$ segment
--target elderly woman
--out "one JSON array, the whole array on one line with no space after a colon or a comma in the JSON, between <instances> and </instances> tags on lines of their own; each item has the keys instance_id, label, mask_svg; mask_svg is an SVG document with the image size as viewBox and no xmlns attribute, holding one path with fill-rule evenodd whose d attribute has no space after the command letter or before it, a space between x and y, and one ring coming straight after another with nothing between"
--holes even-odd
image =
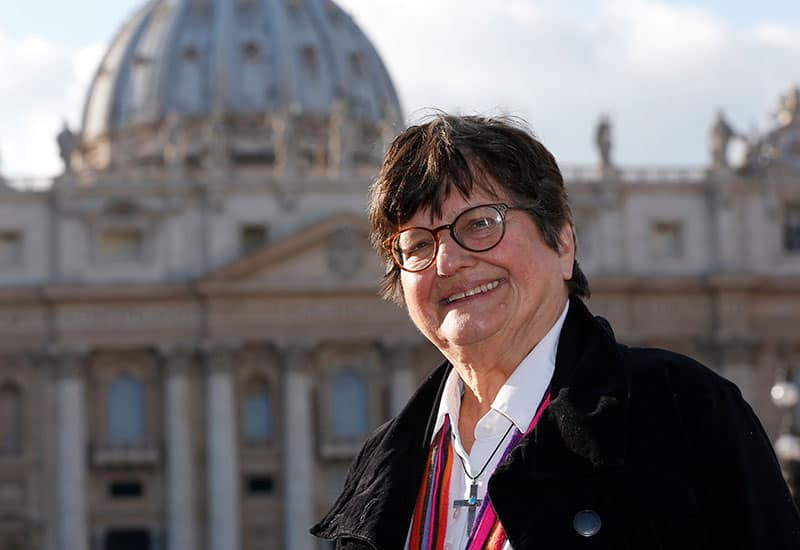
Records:
<instances>
[{"instance_id":1,"label":"elderly woman","mask_svg":"<svg viewBox=\"0 0 800 550\"><path fill-rule=\"evenodd\" d=\"M589 285L577 262L573 222L562 177L553 156L527 130L507 120L441 115L405 131L390 146L370 198L371 238L388 262L382 294L405 306L414 324L448 359L420 387L401 413L370 436L352 466L340 498L311 533L337 541L337 549L571 549L800 548L800 521L765 433L735 386L691 359L663 350L629 348L616 342L608 323L592 316L580 298L589 296Z\"/></svg>"}]
</instances>

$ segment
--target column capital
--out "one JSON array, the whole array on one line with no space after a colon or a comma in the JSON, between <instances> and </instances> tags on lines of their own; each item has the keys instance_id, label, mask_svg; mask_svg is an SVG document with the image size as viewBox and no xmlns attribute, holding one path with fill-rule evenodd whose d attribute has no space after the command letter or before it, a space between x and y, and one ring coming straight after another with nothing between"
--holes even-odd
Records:
<instances>
[{"instance_id":1,"label":"column capital","mask_svg":"<svg viewBox=\"0 0 800 550\"><path fill-rule=\"evenodd\" d=\"M58 379L79 377L90 352L88 346L68 346L54 345L44 349L40 354L51 364L53 376Z\"/></svg>"},{"instance_id":2,"label":"column capital","mask_svg":"<svg viewBox=\"0 0 800 550\"><path fill-rule=\"evenodd\" d=\"M205 345L201 348L201 352L206 368L209 373L214 372L228 372L234 364L235 354L239 351L241 347L239 343L231 342L219 342L217 343L210 343Z\"/></svg>"},{"instance_id":3,"label":"column capital","mask_svg":"<svg viewBox=\"0 0 800 550\"><path fill-rule=\"evenodd\" d=\"M284 370L291 370L300 371L309 370L313 362L313 355L318 346L318 342L311 340L296 340L282 343L277 346L281 365Z\"/></svg>"},{"instance_id":4,"label":"column capital","mask_svg":"<svg viewBox=\"0 0 800 550\"><path fill-rule=\"evenodd\" d=\"M178 344L180 345L159 345L154 348L154 352L159 362L164 369L167 375L186 374L192 364L192 360L196 355L196 350L193 346Z\"/></svg>"}]
</instances>

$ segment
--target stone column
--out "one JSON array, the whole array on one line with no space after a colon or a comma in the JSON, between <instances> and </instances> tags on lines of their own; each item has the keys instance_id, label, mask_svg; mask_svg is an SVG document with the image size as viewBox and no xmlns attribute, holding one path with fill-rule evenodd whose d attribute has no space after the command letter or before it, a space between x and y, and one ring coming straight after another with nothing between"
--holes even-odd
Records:
<instances>
[{"instance_id":1,"label":"stone column","mask_svg":"<svg viewBox=\"0 0 800 550\"><path fill-rule=\"evenodd\" d=\"M283 352L284 387L283 400L285 405L283 432L285 441L283 447L284 457L283 461L285 548L289 550L313 550L314 540L307 531L314 522L312 479L314 475L313 462L313 431L310 378L309 372L312 362L312 358L309 346L288 346Z\"/></svg>"},{"instance_id":2,"label":"stone column","mask_svg":"<svg viewBox=\"0 0 800 550\"><path fill-rule=\"evenodd\" d=\"M238 443L233 378L232 374L233 362L233 348L214 348L207 355L207 466L208 550L238 550L240 546L240 537Z\"/></svg>"},{"instance_id":3,"label":"stone column","mask_svg":"<svg viewBox=\"0 0 800 550\"><path fill-rule=\"evenodd\" d=\"M161 350L161 357L164 367L165 381L164 404L165 418L166 452L167 550L195 550L197 546L196 532L197 528L194 483L194 449L190 416L190 391L188 377L188 372L191 362L191 355L187 349Z\"/></svg>"},{"instance_id":4,"label":"stone column","mask_svg":"<svg viewBox=\"0 0 800 550\"><path fill-rule=\"evenodd\" d=\"M73 351L57 351L54 358L56 371L56 454L56 546L57 550L88 550L88 537L86 493L86 478L87 448L85 402L82 368L85 354Z\"/></svg>"},{"instance_id":5,"label":"stone column","mask_svg":"<svg viewBox=\"0 0 800 550\"><path fill-rule=\"evenodd\" d=\"M415 379L413 366L414 354L413 344L407 343L392 343L383 346L384 359L390 370L390 411L393 416L398 414L403 408L415 390Z\"/></svg>"}]
</instances>

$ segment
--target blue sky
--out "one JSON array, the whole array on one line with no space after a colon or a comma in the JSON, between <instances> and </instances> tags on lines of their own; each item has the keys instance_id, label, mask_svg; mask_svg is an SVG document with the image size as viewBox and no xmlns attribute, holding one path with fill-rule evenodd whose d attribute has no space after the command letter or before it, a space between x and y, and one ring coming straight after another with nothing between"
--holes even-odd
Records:
<instances>
[{"instance_id":1,"label":"blue sky","mask_svg":"<svg viewBox=\"0 0 800 550\"><path fill-rule=\"evenodd\" d=\"M599 116L610 114L614 131L614 157L623 165L701 164L707 161L706 133L717 108L723 108L737 131L768 130L778 98L790 86L800 83L800 1L648 0L502 0L339 0L377 45L397 85L407 114L412 118L428 106L463 112L513 113L525 117L563 163L588 164L595 158L590 135ZM7 175L51 175L60 167L53 139L64 118L77 127L86 87L105 47L125 18L143 4L140 0L73 0L65 2L0 0L0 121L0 169Z\"/></svg>"}]
</instances>

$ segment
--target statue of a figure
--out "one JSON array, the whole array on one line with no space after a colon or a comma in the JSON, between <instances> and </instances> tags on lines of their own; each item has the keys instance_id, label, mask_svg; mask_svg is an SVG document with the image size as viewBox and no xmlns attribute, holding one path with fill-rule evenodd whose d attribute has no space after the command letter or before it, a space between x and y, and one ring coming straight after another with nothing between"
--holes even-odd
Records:
<instances>
[{"instance_id":1,"label":"statue of a figure","mask_svg":"<svg viewBox=\"0 0 800 550\"><path fill-rule=\"evenodd\" d=\"M271 118L272 132L276 158L275 163L277 171L286 175L291 174L296 165L296 160L292 154L294 150L293 132L294 128L291 116L290 109L284 108L274 113Z\"/></svg>"},{"instance_id":2,"label":"statue of a figure","mask_svg":"<svg viewBox=\"0 0 800 550\"><path fill-rule=\"evenodd\" d=\"M205 142L209 167L217 176L225 173L229 170L230 162L229 155L228 130L226 122L220 113L213 113L207 124L205 132Z\"/></svg>"},{"instance_id":3,"label":"statue of a figure","mask_svg":"<svg viewBox=\"0 0 800 550\"><path fill-rule=\"evenodd\" d=\"M711 127L709 136L712 162L713 168L724 168L728 166L727 152L728 146L731 140L736 134L732 128L728 123L721 109L718 110L714 121Z\"/></svg>"},{"instance_id":4,"label":"statue of a figure","mask_svg":"<svg viewBox=\"0 0 800 550\"><path fill-rule=\"evenodd\" d=\"M348 101L343 97L338 97L334 99L329 120L329 138L330 164L337 169L344 170L348 160L349 152L347 149L351 144L347 133L348 127L347 120L349 113L349 108Z\"/></svg>"},{"instance_id":5,"label":"statue of a figure","mask_svg":"<svg viewBox=\"0 0 800 550\"><path fill-rule=\"evenodd\" d=\"M64 164L64 170L66 174L72 172L72 154L77 144L77 135L71 131L65 119L62 130L59 133L56 138L60 157Z\"/></svg>"},{"instance_id":6,"label":"statue of a figure","mask_svg":"<svg viewBox=\"0 0 800 550\"><path fill-rule=\"evenodd\" d=\"M781 98L778 110L776 116L779 124L783 127L789 126L798 120L798 116L800 113L800 89L797 87L793 87L785 94Z\"/></svg>"},{"instance_id":7,"label":"statue of a figure","mask_svg":"<svg viewBox=\"0 0 800 550\"><path fill-rule=\"evenodd\" d=\"M184 124L182 118L178 115L174 113L170 113L166 118L162 127L162 138L164 145L163 153L166 164L174 175L180 176L183 172L187 155L188 141L184 131Z\"/></svg>"},{"instance_id":8,"label":"statue of a figure","mask_svg":"<svg viewBox=\"0 0 800 550\"><path fill-rule=\"evenodd\" d=\"M610 120L606 115L600 118L595 130L595 142L600 158L600 167L604 169L612 167L611 155L612 141Z\"/></svg>"}]
</instances>

